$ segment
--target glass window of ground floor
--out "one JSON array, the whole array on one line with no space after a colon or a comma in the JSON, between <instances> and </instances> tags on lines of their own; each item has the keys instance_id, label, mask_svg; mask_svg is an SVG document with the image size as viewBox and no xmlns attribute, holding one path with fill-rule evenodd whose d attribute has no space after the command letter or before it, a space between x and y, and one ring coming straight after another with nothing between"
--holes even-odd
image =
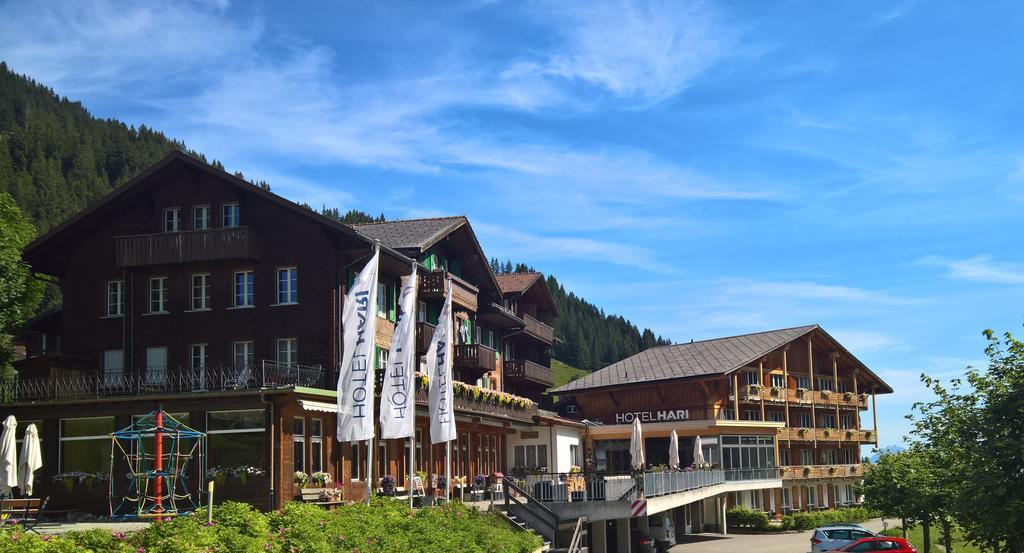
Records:
<instances>
[{"instance_id":1,"label":"glass window of ground floor","mask_svg":"<svg viewBox=\"0 0 1024 553\"><path fill-rule=\"evenodd\" d=\"M207 413L206 422L209 467L234 468L244 466L251 466L262 469L267 469L267 436L264 409L249 410L213 411Z\"/></svg>"},{"instance_id":2,"label":"glass window of ground floor","mask_svg":"<svg viewBox=\"0 0 1024 553\"><path fill-rule=\"evenodd\" d=\"M111 434L115 429L114 417L102 417L60 419L60 436L59 463L61 472L105 473L109 471L110 463Z\"/></svg>"}]
</instances>

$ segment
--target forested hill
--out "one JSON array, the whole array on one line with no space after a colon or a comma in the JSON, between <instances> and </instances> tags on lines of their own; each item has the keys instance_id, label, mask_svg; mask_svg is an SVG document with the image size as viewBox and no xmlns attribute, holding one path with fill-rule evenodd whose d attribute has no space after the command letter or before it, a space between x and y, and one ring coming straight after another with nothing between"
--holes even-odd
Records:
<instances>
[{"instance_id":1,"label":"forested hill","mask_svg":"<svg viewBox=\"0 0 1024 553\"><path fill-rule=\"evenodd\" d=\"M59 96L51 89L27 77L13 72L0 60L0 191L9 193L40 232L44 232L150 166L175 148L205 161L203 154L186 149L185 144L144 126L135 128L113 119L96 119L79 103ZM555 325L557 335L563 340L555 348L554 357L585 370L594 370L654 345L669 343L646 329L642 332L621 316L607 315L600 309L564 289L553 276L549 276L548 285L561 314ZM345 223L384 221L383 214L375 217L355 209L342 213L336 209L323 206L319 213ZM507 271L529 269L526 265L508 266ZM213 166L224 168L214 159ZM43 305L49 307L56 297ZM496 267L501 273L506 267Z\"/></svg>"},{"instance_id":2,"label":"forested hill","mask_svg":"<svg viewBox=\"0 0 1024 553\"><path fill-rule=\"evenodd\" d=\"M569 365L589 371L593 371L637 353L650 347L671 344L669 340L656 335L647 327L641 332L636 325L621 316L607 314L600 308L564 288L552 274L547 276L547 285L560 314L554 325L557 336L563 341L554 347L554 357ZM494 258L490 262L494 273L513 273L534 272L533 268L525 263L501 262Z\"/></svg>"}]
</instances>

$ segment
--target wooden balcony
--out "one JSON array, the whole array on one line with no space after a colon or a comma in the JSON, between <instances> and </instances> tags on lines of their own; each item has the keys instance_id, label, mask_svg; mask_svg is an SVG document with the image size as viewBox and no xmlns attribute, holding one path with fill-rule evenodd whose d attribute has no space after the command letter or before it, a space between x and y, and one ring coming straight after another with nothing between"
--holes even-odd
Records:
<instances>
[{"instance_id":1,"label":"wooden balcony","mask_svg":"<svg viewBox=\"0 0 1024 553\"><path fill-rule=\"evenodd\" d=\"M441 271L435 272L420 273L420 285L419 296L423 299L444 299L446 291L445 286L446 275L451 277L453 304L457 304L473 312L478 311L478 288L458 278Z\"/></svg>"},{"instance_id":2,"label":"wooden balcony","mask_svg":"<svg viewBox=\"0 0 1024 553\"><path fill-rule=\"evenodd\" d=\"M868 409L868 394L854 394L850 392L837 392L815 391L803 389L788 389L784 391L791 405L805 405L810 406L813 400L814 406L827 407L833 407L837 405L841 408ZM766 396L766 400L773 400L777 398L781 402L781 396Z\"/></svg>"},{"instance_id":3,"label":"wooden balcony","mask_svg":"<svg viewBox=\"0 0 1024 553\"><path fill-rule=\"evenodd\" d=\"M809 441L828 442L875 443L875 434L873 430L837 429L815 428L804 428L790 427L788 428L782 428L778 436L778 440L800 441L811 442Z\"/></svg>"},{"instance_id":4,"label":"wooden balcony","mask_svg":"<svg viewBox=\"0 0 1024 553\"><path fill-rule=\"evenodd\" d=\"M236 259L256 259L259 251L257 234L248 227L231 227L182 232L138 235L115 237L116 263L118 267L129 267Z\"/></svg>"},{"instance_id":5,"label":"wooden balcony","mask_svg":"<svg viewBox=\"0 0 1024 553\"><path fill-rule=\"evenodd\" d=\"M800 481L839 478L858 478L863 476L864 470L862 464L838 464L834 465L821 465L793 466L783 467L783 480L788 481Z\"/></svg>"},{"instance_id":6,"label":"wooden balcony","mask_svg":"<svg viewBox=\"0 0 1024 553\"><path fill-rule=\"evenodd\" d=\"M540 385L546 388L551 387L554 383L552 369L531 361L519 359L513 359L504 361L504 370L503 377L511 382L525 382Z\"/></svg>"},{"instance_id":7,"label":"wooden balcony","mask_svg":"<svg viewBox=\"0 0 1024 553\"><path fill-rule=\"evenodd\" d=\"M436 326L425 322L416 322L416 350L418 354L425 354L428 350Z\"/></svg>"},{"instance_id":8,"label":"wooden balcony","mask_svg":"<svg viewBox=\"0 0 1024 553\"><path fill-rule=\"evenodd\" d=\"M454 345L453 367L466 379L474 381L485 373L498 369L496 350L479 344L470 345Z\"/></svg>"},{"instance_id":9,"label":"wooden balcony","mask_svg":"<svg viewBox=\"0 0 1024 553\"><path fill-rule=\"evenodd\" d=\"M519 405L492 400L493 398L502 396L509 397L517 397L506 394L469 385L459 385L472 392L468 394L461 394L456 390L453 404L457 414L468 415L487 416L501 420L510 419L529 423L533 423L533 416L537 414L537 404L527 400L525 405ZM417 386L416 397L417 405L428 405L428 391ZM520 402L526 398L517 398ZM479 391L479 398L474 392Z\"/></svg>"},{"instance_id":10,"label":"wooden balcony","mask_svg":"<svg viewBox=\"0 0 1024 553\"><path fill-rule=\"evenodd\" d=\"M554 343L554 331L552 327L527 314L522 314L521 316L525 323L524 330L532 336L550 345Z\"/></svg>"}]
</instances>

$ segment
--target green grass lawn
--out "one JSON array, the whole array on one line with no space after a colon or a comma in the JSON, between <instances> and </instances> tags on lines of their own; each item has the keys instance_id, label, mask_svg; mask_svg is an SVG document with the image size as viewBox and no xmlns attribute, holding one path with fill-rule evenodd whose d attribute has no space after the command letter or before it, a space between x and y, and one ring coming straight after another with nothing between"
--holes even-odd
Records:
<instances>
[{"instance_id":1,"label":"green grass lawn","mask_svg":"<svg viewBox=\"0 0 1024 553\"><path fill-rule=\"evenodd\" d=\"M908 532L908 540L920 551L924 550L923 528L920 526L912 526ZM982 550L974 546L963 543L960 539L958 533L954 531L953 549L954 553L982 553ZM932 552L937 553L944 551L944 547L940 542L940 530L936 527L932 527L930 533L932 544ZM900 528L898 527L883 532L887 535L901 537L902 535Z\"/></svg>"},{"instance_id":2,"label":"green grass lawn","mask_svg":"<svg viewBox=\"0 0 1024 553\"><path fill-rule=\"evenodd\" d=\"M553 371L554 383L554 387L559 387L575 379L589 374L589 372L566 364L556 359L551 359L551 367Z\"/></svg>"}]
</instances>

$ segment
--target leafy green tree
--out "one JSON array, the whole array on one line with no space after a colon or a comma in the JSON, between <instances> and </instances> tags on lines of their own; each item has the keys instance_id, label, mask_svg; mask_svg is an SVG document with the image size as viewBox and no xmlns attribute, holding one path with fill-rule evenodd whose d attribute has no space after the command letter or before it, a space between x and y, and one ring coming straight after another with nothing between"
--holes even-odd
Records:
<instances>
[{"instance_id":1,"label":"leafy green tree","mask_svg":"<svg viewBox=\"0 0 1024 553\"><path fill-rule=\"evenodd\" d=\"M13 198L7 193L0 192L0 371L8 375L13 357L13 342L12 337L30 315L41 297L42 287L39 281L35 280L29 267L21 259L23 248L35 237L35 228L21 213Z\"/></svg>"}]
</instances>

